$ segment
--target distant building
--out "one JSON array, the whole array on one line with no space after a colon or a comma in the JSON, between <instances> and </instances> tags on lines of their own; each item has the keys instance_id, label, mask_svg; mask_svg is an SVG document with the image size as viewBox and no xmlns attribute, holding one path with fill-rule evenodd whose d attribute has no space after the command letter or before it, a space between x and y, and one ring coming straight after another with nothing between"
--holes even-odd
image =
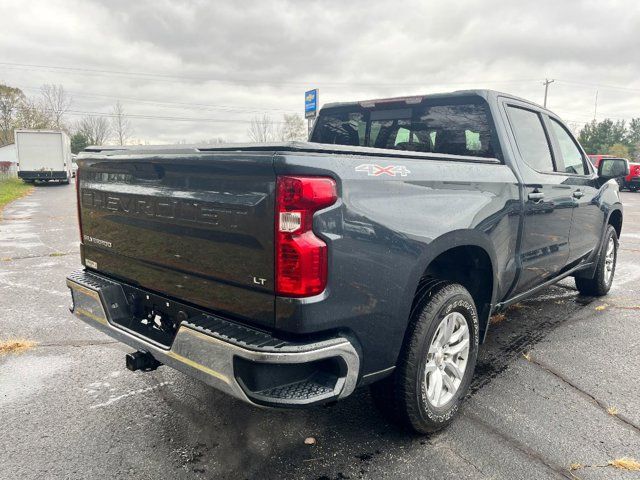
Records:
<instances>
[{"instance_id":1,"label":"distant building","mask_svg":"<svg viewBox=\"0 0 640 480\"><path fill-rule=\"evenodd\" d=\"M17 157L16 146L12 143L0 147L0 177L4 177L9 176L13 177L17 176Z\"/></svg>"}]
</instances>

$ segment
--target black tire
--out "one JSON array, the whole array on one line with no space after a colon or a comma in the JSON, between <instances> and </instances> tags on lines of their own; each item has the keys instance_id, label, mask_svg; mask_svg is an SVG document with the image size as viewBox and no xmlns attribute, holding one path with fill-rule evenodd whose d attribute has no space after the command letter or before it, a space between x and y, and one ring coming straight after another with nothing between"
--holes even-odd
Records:
<instances>
[{"instance_id":1,"label":"black tire","mask_svg":"<svg viewBox=\"0 0 640 480\"><path fill-rule=\"evenodd\" d=\"M419 433L431 433L446 427L454 418L471 382L476 364L479 340L479 330L478 317L473 299L467 290L461 285L448 282L442 282L433 288L414 308L401 353L393 375L371 386L372 395L376 406L395 421ZM455 394L442 406L436 407L428 399L426 370L430 346L443 318L454 312L459 312L463 316L469 331L469 347L465 369ZM448 390L445 384L440 383Z\"/></svg>"},{"instance_id":2,"label":"black tire","mask_svg":"<svg viewBox=\"0 0 640 480\"><path fill-rule=\"evenodd\" d=\"M613 282L617 260L618 244L618 239L616 231L610 224L607 229L598 259L594 276L591 278L575 277L575 282L577 289L582 295L591 296L605 296L609 291ZM607 260L607 253L610 242L613 242L613 261L611 265ZM606 276L609 269L610 275Z\"/></svg>"}]
</instances>

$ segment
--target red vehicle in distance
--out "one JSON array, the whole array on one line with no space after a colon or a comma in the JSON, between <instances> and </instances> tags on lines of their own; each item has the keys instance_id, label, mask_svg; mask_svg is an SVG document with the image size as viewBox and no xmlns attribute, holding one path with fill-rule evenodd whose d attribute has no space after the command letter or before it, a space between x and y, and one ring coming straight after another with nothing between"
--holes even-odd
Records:
<instances>
[{"instance_id":1,"label":"red vehicle in distance","mask_svg":"<svg viewBox=\"0 0 640 480\"><path fill-rule=\"evenodd\" d=\"M629 175L618 180L621 189L626 188L631 191L635 192L640 189L640 163L632 162L629 161ZM611 155L590 154L588 156L596 169L603 158L619 158Z\"/></svg>"}]
</instances>

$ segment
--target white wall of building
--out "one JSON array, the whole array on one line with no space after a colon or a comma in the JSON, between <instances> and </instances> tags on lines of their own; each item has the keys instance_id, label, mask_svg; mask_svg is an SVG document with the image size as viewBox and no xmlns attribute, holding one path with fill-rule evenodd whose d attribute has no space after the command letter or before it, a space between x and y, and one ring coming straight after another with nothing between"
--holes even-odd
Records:
<instances>
[{"instance_id":1,"label":"white wall of building","mask_svg":"<svg viewBox=\"0 0 640 480\"><path fill-rule=\"evenodd\" d=\"M13 177L17 176L17 153L15 144L11 144L0 147L0 162L11 162L8 174ZM0 175L4 175L4 172L0 171Z\"/></svg>"}]
</instances>

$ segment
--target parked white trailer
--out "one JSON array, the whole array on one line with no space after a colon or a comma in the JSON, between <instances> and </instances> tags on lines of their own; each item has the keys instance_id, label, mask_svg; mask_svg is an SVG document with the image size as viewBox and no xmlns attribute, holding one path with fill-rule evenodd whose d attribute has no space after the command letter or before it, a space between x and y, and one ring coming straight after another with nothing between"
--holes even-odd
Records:
<instances>
[{"instance_id":1,"label":"parked white trailer","mask_svg":"<svg viewBox=\"0 0 640 480\"><path fill-rule=\"evenodd\" d=\"M70 143L69 137L63 131L47 130L15 130L15 140L18 163L18 177L29 183L39 180L47 181L56 180L68 184L72 174L72 167Z\"/></svg>"}]
</instances>

